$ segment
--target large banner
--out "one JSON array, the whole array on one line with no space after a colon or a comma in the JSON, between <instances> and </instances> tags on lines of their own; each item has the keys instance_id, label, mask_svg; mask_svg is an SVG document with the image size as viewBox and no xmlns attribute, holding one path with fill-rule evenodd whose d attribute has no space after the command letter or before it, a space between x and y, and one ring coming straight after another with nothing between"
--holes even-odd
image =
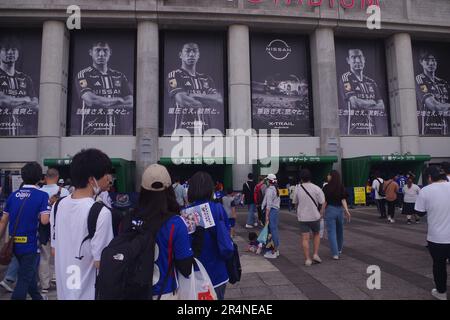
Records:
<instances>
[{"instance_id":1,"label":"large banner","mask_svg":"<svg viewBox=\"0 0 450 320\"><path fill-rule=\"evenodd\" d=\"M295 36L254 34L251 39L252 110L252 125L254 129L279 129L281 134L311 134L309 86L309 78L307 38Z\"/></svg>"},{"instance_id":2,"label":"large banner","mask_svg":"<svg viewBox=\"0 0 450 320\"><path fill-rule=\"evenodd\" d=\"M31 30L23 31L8 29L2 29L0 32L0 136L6 136L10 137L19 136L37 136L38 122L41 53L41 30Z\"/></svg>"},{"instance_id":3,"label":"large banner","mask_svg":"<svg viewBox=\"0 0 450 320\"><path fill-rule=\"evenodd\" d=\"M389 119L388 114L389 110L385 55L384 45L382 41L346 39L336 39L336 58L339 104L339 114L341 135L385 136L389 135Z\"/></svg>"},{"instance_id":4,"label":"large banner","mask_svg":"<svg viewBox=\"0 0 450 320\"><path fill-rule=\"evenodd\" d=\"M106 31L95 30L97 31L78 32L72 33L70 88L70 135L133 135L134 111L134 97L133 90L135 59L135 34L131 31L110 30Z\"/></svg>"},{"instance_id":5,"label":"large banner","mask_svg":"<svg viewBox=\"0 0 450 320\"><path fill-rule=\"evenodd\" d=\"M191 134L202 135L207 129L217 129L224 133L225 123L224 95L225 91L224 76L224 38L220 35L214 34L171 32L166 32L164 36L164 65L163 70L164 82L163 119L164 135L171 135L179 129L185 129Z\"/></svg>"},{"instance_id":6,"label":"large banner","mask_svg":"<svg viewBox=\"0 0 450 320\"><path fill-rule=\"evenodd\" d=\"M419 131L421 135L438 136L450 136L450 99L449 101L450 88L449 84L450 78L450 62L448 58L450 53L450 45L426 42L418 42L413 45L414 64L417 104L417 112L419 124Z\"/></svg>"}]
</instances>

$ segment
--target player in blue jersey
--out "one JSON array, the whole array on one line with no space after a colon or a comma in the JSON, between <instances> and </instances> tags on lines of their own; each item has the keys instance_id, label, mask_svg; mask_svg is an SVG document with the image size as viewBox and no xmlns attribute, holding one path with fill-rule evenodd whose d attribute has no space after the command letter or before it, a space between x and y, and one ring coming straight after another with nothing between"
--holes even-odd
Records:
<instances>
[{"instance_id":1,"label":"player in blue jersey","mask_svg":"<svg viewBox=\"0 0 450 320\"><path fill-rule=\"evenodd\" d=\"M10 37L5 37L0 40L0 136L12 136L37 135L37 122L38 98L31 78L26 74L17 70L16 65L20 52L20 44L17 39Z\"/></svg>"},{"instance_id":2,"label":"player in blue jersey","mask_svg":"<svg viewBox=\"0 0 450 320\"><path fill-rule=\"evenodd\" d=\"M179 54L181 61L181 68L174 70L168 74L168 91L170 96L174 101L174 107L169 109L169 115L174 114L174 122L172 132L178 129L186 129L190 132L196 134L203 134L206 130L214 128L213 118L221 113L223 109L223 100L222 96L215 87L213 79L208 75L197 72L197 64L200 57L200 53L199 46L195 43L185 43Z\"/></svg>"},{"instance_id":3,"label":"player in blue jersey","mask_svg":"<svg viewBox=\"0 0 450 320\"><path fill-rule=\"evenodd\" d=\"M447 81L436 76L436 72L438 64L436 56L428 52L423 52L420 57L420 63L423 68L423 73L416 76L416 93L418 101L419 111L418 109L419 123L419 127L421 135L449 135L450 133L449 127L450 121L450 109L449 96L450 88Z\"/></svg>"},{"instance_id":4,"label":"player in blue jersey","mask_svg":"<svg viewBox=\"0 0 450 320\"><path fill-rule=\"evenodd\" d=\"M341 107L344 116L341 119L341 132L346 135L373 135L380 134L377 123L384 118L386 112L384 103L377 85L375 81L364 74L364 70L366 61L362 50L358 49L350 49L347 61L350 67L350 71L343 74L340 79L339 84L339 90L343 104Z\"/></svg>"},{"instance_id":5,"label":"player in blue jersey","mask_svg":"<svg viewBox=\"0 0 450 320\"><path fill-rule=\"evenodd\" d=\"M77 73L76 84L79 96L81 100L81 107L76 110L72 116L76 118L76 127L80 127L79 132L72 133L83 135L132 135L133 97L129 81L123 73L112 69L107 65L112 55L112 50L107 42L100 41L93 44L88 54L92 57L92 65L82 70Z\"/></svg>"}]
</instances>

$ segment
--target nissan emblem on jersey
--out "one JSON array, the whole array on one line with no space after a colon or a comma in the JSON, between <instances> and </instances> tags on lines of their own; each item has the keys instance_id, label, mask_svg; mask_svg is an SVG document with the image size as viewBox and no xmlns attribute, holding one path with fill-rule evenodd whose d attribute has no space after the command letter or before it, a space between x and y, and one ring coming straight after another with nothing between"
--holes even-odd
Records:
<instances>
[{"instance_id":1,"label":"nissan emblem on jersey","mask_svg":"<svg viewBox=\"0 0 450 320\"><path fill-rule=\"evenodd\" d=\"M113 256L114 261L115 260L119 261L123 261L124 259L124 254L119 253Z\"/></svg>"},{"instance_id":2,"label":"nissan emblem on jersey","mask_svg":"<svg viewBox=\"0 0 450 320\"><path fill-rule=\"evenodd\" d=\"M268 45L267 44L266 51L273 59L278 60L283 60L287 58L292 51L291 47L284 41L279 39L274 39L276 40L272 40Z\"/></svg>"}]
</instances>

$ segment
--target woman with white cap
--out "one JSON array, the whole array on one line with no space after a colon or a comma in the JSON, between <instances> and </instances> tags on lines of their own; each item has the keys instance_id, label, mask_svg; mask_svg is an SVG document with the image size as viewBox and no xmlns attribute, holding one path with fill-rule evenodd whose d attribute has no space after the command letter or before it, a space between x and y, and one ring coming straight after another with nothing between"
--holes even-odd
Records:
<instances>
[{"instance_id":1,"label":"woman with white cap","mask_svg":"<svg viewBox=\"0 0 450 320\"><path fill-rule=\"evenodd\" d=\"M272 239L274 243L274 247L272 251L268 251L264 256L265 258L274 259L279 256L279 240L278 225L279 219L280 199L279 192L277 184L277 179L275 174L270 174L266 177L269 183L269 187L267 189L262 203L262 207L265 211L266 217L266 223L269 222L269 228L272 235Z\"/></svg>"},{"instance_id":2,"label":"woman with white cap","mask_svg":"<svg viewBox=\"0 0 450 320\"><path fill-rule=\"evenodd\" d=\"M132 220L132 225L135 226L139 225L150 230L156 230L155 259L152 291L155 299L161 294L161 300L173 300L177 299L177 290L178 283L175 278L174 273L170 271L174 268L187 278L192 271L193 257L193 253L190 245L187 227L180 216L180 208L173 189L171 179L167 170L164 166L157 164L151 164L143 173L139 198L138 208Z\"/></svg>"}]
</instances>

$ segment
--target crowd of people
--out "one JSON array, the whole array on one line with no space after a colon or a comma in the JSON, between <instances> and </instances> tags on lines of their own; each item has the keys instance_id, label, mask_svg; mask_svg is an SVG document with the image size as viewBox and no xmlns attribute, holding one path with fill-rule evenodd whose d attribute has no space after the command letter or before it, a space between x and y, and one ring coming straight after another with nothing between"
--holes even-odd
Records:
<instances>
[{"instance_id":1,"label":"crowd of people","mask_svg":"<svg viewBox=\"0 0 450 320\"><path fill-rule=\"evenodd\" d=\"M92 300L96 298L96 282L104 249L118 236L138 227L155 238L155 261L153 256L144 261L149 261L152 283L143 296L133 296L142 299L177 299L177 286L176 273L171 270L171 265L176 268L179 276L189 277L195 265L194 258L198 259L207 271L218 299L224 299L225 291L229 278L226 263L230 257L222 253L223 239L233 246L228 215L235 216L234 208L229 204L223 205L213 198L215 186L210 174L198 172L190 178L187 194L176 177L173 182L166 168L157 164L148 167L143 175L137 208L124 217L115 231L114 211L107 196L100 196L112 186L112 163L107 155L96 149L86 149L73 156L70 168L73 189L72 194L57 185L58 171L50 168L46 175L46 185L38 189L42 174L42 167L36 162L26 164L22 169L23 186L9 196L0 222L0 238L4 235L9 222L9 234L14 240L14 259L9 266L7 274L1 285L12 293L11 299L26 299L28 293L35 300L45 299L50 286L52 272L49 261L53 256L58 300ZM199 226L193 234L188 234L188 230L180 215L181 208L187 205L193 206L208 204L216 227L206 229ZM97 215L92 237L85 236L90 233L90 217L96 201L103 202ZM43 226L50 225L45 243L38 222Z\"/></svg>"},{"instance_id":2,"label":"crowd of people","mask_svg":"<svg viewBox=\"0 0 450 320\"><path fill-rule=\"evenodd\" d=\"M268 235L264 241L264 258L277 259L280 255L280 192L277 175L270 174L255 181L251 172L237 199L234 191L213 180L207 172L198 171L182 185L178 176L172 178L164 166L157 164L150 165L143 174L137 207L121 217L121 222L117 223L108 193L113 184L111 159L99 149L86 149L74 155L70 166L71 188L66 188L60 183L59 171L51 167L45 174L45 183L39 188L43 168L36 162L26 164L22 169L23 185L9 196L0 221L0 239L4 234L7 227L14 242L14 256L0 285L12 294L10 299L26 299L28 293L35 300L45 299L47 291L56 289L58 300L92 300L97 298L96 285L104 251L119 236L133 232L146 233L154 242L154 248L141 256L140 261L149 264L148 287L140 293L135 292L133 298L170 300L179 299L177 277L189 278L200 262L207 271L217 299L224 299L227 284L230 280L228 262L231 256L237 216L236 208L240 203L248 207L245 229L267 228ZM351 219L348 201L349 196L338 171L332 170L327 177L327 181L322 188L312 183L313 175L307 168L299 171L299 181L289 187L289 207L296 211L305 266L322 263L319 252L323 231L326 230L332 259L339 260L344 248L344 221ZM408 223L417 222L427 214L428 230L428 248L433 261L433 271L436 288L431 292L437 299L446 299L447 264L450 254L450 166L444 164L441 169L432 165L424 171L423 180L429 184L422 189L414 183L415 177L409 174L401 191L402 211ZM383 177L377 172L372 186L380 217L393 223L400 189L394 174L388 174ZM198 207L208 209L214 226L198 225L194 231L190 231L182 213L184 209ZM261 253L262 244L257 232L249 232L249 251ZM96 215L93 231L91 225L91 216L96 203L101 203Z\"/></svg>"},{"instance_id":3,"label":"crowd of people","mask_svg":"<svg viewBox=\"0 0 450 320\"><path fill-rule=\"evenodd\" d=\"M450 259L450 163L445 163L440 166L430 166L424 171L423 180L426 185L422 189L414 182L416 178L411 172L405 176L388 172L383 178L380 172L375 172L372 188L380 219L386 219L390 223L394 223L396 207L400 207L408 225L420 222L420 217L427 216L428 231L427 236L428 246L433 262L433 272L436 288L432 290L432 295L437 299L446 300L447 271L446 266ZM301 242L306 266L323 262L318 254L321 240L321 234L326 228L332 259L339 260L343 250L344 238L344 219L351 220L351 216L348 203L349 195L342 183L339 172L332 170L322 188L312 183L312 175L308 169L304 169L300 171L300 182L289 186L289 212L293 207L296 211L301 235ZM279 193L275 175L260 177L258 185L253 182L253 176L249 173L248 180L243 186L244 199L248 209L246 228L250 229L267 223L275 244L272 250L265 253L264 258L276 259L280 255L279 246L280 241L278 229ZM255 252L255 232L250 232L249 237L249 251ZM311 235L313 248L311 256L310 248Z\"/></svg>"}]
</instances>

